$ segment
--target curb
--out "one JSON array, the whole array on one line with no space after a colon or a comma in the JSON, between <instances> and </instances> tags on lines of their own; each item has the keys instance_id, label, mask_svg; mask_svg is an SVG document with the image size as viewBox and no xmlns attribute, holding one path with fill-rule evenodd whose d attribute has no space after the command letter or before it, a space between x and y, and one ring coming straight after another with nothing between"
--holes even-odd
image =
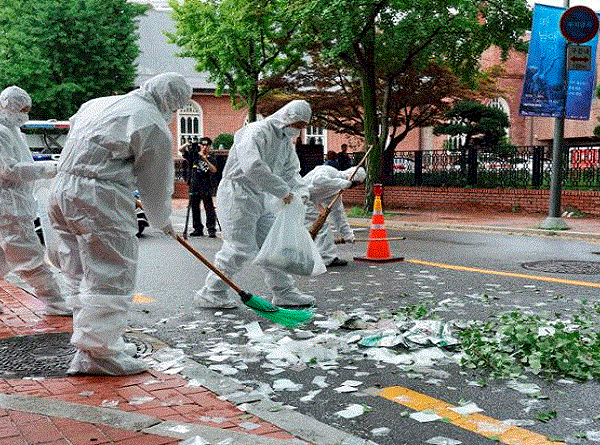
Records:
<instances>
[{"instance_id":1,"label":"curb","mask_svg":"<svg viewBox=\"0 0 600 445\"><path fill-rule=\"evenodd\" d=\"M541 236L554 236L564 238L569 238L591 240L600 240L600 233L584 232L574 232L567 230L556 231L543 229L531 228L520 228L500 226L487 226L463 224L450 224L410 222L393 220L388 219L385 224L387 228L400 229L446 230L482 232L496 232L510 234L517 234ZM370 222L359 218L348 218L352 225L363 227L370 227Z\"/></svg>"}]
</instances>

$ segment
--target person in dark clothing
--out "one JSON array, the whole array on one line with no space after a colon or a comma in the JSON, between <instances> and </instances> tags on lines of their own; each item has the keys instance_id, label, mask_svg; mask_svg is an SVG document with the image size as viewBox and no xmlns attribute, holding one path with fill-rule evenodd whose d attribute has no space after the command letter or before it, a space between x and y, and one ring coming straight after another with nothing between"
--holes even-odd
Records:
<instances>
[{"instance_id":1,"label":"person in dark clothing","mask_svg":"<svg viewBox=\"0 0 600 445\"><path fill-rule=\"evenodd\" d=\"M338 170L342 171L346 170L352 166L352 163L350 157L347 152L348 146L347 144L343 143L341 146L341 151L337 155L337 161L338 167L337 165Z\"/></svg>"},{"instance_id":2,"label":"person in dark clothing","mask_svg":"<svg viewBox=\"0 0 600 445\"><path fill-rule=\"evenodd\" d=\"M339 169L338 167L337 158L337 154L334 150L329 150L326 155L326 159L324 163L326 165L328 165L337 169Z\"/></svg>"},{"instance_id":3,"label":"person in dark clothing","mask_svg":"<svg viewBox=\"0 0 600 445\"><path fill-rule=\"evenodd\" d=\"M201 217L200 204L202 202L205 210L206 218L206 227L208 231L208 236L213 238L216 237L216 214L213 202L213 176L217 171L215 158L211 153L212 140L207 137L202 137L199 142L192 142L185 145L182 149L182 156L187 162L187 180L189 188L189 204L191 208L192 216L192 222L194 230L189 236L204 236L204 228Z\"/></svg>"}]
</instances>

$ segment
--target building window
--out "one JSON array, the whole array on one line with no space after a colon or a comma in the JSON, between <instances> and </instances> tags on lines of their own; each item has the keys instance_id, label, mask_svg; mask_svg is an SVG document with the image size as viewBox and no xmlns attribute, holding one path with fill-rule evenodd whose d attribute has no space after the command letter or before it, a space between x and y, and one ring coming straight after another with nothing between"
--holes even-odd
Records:
<instances>
[{"instance_id":1,"label":"building window","mask_svg":"<svg viewBox=\"0 0 600 445\"><path fill-rule=\"evenodd\" d=\"M202 110L198 104L194 101L190 101L186 106L177 112L178 132L179 148L185 143L191 141L196 141L203 135L202 116Z\"/></svg>"},{"instance_id":2,"label":"building window","mask_svg":"<svg viewBox=\"0 0 600 445\"><path fill-rule=\"evenodd\" d=\"M304 139L305 143L309 144L313 144L322 145L325 152L327 149L327 138L326 131L323 127L315 126L307 126L304 132Z\"/></svg>"}]
</instances>

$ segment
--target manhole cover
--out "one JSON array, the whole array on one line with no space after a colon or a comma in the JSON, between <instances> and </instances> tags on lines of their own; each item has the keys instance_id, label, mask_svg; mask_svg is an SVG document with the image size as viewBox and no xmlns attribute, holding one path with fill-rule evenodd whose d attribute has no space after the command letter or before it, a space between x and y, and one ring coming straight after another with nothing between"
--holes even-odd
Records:
<instances>
[{"instance_id":1,"label":"manhole cover","mask_svg":"<svg viewBox=\"0 0 600 445\"><path fill-rule=\"evenodd\" d=\"M66 376L69 365L75 352L75 348L70 343L71 332L16 337L0 340L0 377L4 378L37 377L59 377ZM125 335L126 340L136 344L138 351L138 355L151 351L151 347L140 339Z\"/></svg>"},{"instance_id":2,"label":"manhole cover","mask_svg":"<svg viewBox=\"0 0 600 445\"><path fill-rule=\"evenodd\" d=\"M592 275L600 274L600 262L586 261L562 260L553 260L549 261L540 261L525 263L521 265L524 269L533 270L542 272L553 273L575 274Z\"/></svg>"}]
</instances>

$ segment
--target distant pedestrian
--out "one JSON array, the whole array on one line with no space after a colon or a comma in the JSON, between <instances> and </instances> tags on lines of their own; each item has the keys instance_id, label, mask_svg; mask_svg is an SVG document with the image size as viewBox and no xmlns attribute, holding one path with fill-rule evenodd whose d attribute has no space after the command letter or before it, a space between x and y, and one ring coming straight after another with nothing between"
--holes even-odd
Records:
<instances>
[{"instance_id":1,"label":"distant pedestrian","mask_svg":"<svg viewBox=\"0 0 600 445\"><path fill-rule=\"evenodd\" d=\"M346 143L342 143L340 153L338 153L336 158L337 162L337 166L340 171L342 171L346 170L351 167L352 163L350 157L347 152L348 148L348 146Z\"/></svg>"},{"instance_id":2,"label":"distant pedestrian","mask_svg":"<svg viewBox=\"0 0 600 445\"><path fill-rule=\"evenodd\" d=\"M217 172L216 161L215 157L211 154L212 144L212 140L208 137L202 137L199 143L195 142L185 145L182 154L188 165L187 174L189 190L189 203L192 214L192 222L194 230L189 236L204 236L204 229L201 216L200 203L202 203L206 214L206 226L209 237L216 237L216 214L213 202L214 180L214 176Z\"/></svg>"},{"instance_id":3,"label":"distant pedestrian","mask_svg":"<svg viewBox=\"0 0 600 445\"><path fill-rule=\"evenodd\" d=\"M326 159L324 163L326 165L333 167L337 169L338 167L337 158L337 154L334 150L329 150L326 155Z\"/></svg>"}]
</instances>

